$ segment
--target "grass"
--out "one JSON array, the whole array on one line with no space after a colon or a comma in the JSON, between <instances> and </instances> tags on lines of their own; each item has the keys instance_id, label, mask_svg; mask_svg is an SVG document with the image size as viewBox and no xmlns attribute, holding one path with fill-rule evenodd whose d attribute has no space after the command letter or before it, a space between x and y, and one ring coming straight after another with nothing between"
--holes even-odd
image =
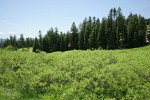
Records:
<instances>
[{"instance_id":1,"label":"grass","mask_svg":"<svg viewBox=\"0 0 150 100\"><path fill-rule=\"evenodd\" d=\"M6 94L5 92L0 92L0 97L8 98L11 100L12 94L15 100L16 99L22 100L27 99L34 99L51 100L55 99L62 100L80 100L84 99L89 100L97 100L101 99L108 100L140 100L146 100L150 99L150 46L144 47L131 49L119 50L92 50L94 51L88 50L84 51L80 50L75 50L63 52L56 52L48 54L42 52L38 54L26 52L26 50L12 51L0 50L0 84L1 88L0 91L5 91L3 90L8 89L10 94Z\"/></svg>"}]
</instances>

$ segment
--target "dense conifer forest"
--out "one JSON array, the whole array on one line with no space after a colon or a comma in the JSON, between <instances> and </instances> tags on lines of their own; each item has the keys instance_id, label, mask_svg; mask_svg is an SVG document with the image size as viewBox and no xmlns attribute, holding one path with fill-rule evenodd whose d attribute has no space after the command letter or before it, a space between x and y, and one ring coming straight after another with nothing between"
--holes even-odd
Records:
<instances>
[{"instance_id":1,"label":"dense conifer forest","mask_svg":"<svg viewBox=\"0 0 150 100\"><path fill-rule=\"evenodd\" d=\"M121 8L119 7L118 9L114 8L109 11L108 17L102 18L101 22L100 19L95 17L91 17L85 18L81 24L76 26L75 22L72 23L71 28L67 33L60 32L59 33L58 28L51 28L47 31L46 35L42 36L42 32L41 31L37 32L39 33L39 37L31 38L24 38L23 34L21 34L19 39L18 40L16 36L11 35L10 38L5 41L5 42L1 43L1 46L6 47L9 45L11 45L17 49L17 48L21 48L28 47L26 48L33 47L34 52L44 51L48 53L56 51L65 51L77 49L76 50L98 49L102 49L113 50L118 49L131 48L140 47L145 45L148 43L148 39L150 42L150 34L146 33L147 28L148 24L150 27L150 19L146 19L141 15L134 14L130 13L128 17L126 19L122 12Z\"/></svg>"}]
</instances>

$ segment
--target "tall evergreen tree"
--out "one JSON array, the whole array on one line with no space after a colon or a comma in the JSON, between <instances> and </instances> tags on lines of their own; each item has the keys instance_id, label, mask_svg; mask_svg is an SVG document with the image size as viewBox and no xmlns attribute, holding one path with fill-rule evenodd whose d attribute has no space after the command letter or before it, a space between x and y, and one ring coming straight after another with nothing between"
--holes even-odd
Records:
<instances>
[{"instance_id":1,"label":"tall evergreen tree","mask_svg":"<svg viewBox=\"0 0 150 100\"><path fill-rule=\"evenodd\" d=\"M34 40L33 38L29 37L27 37L25 42L25 46L28 48L33 46Z\"/></svg>"},{"instance_id":2,"label":"tall evergreen tree","mask_svg":"<svg viewBox=\"0 0 150 100\"><path fill-rule=\"evenodd\" d=\"M64 35L61 31L60 36L60 49L61 51L65 51L65 33Z\"/></svg>"},{"instance_id":3,"label":"tall evergreen tree","mask_svg":"<svg viewBox=\"0 0 150 100\"><path fill-rule=\"evenodd\" d=\"M40 29L39 31L39 49L42 50L43 48L43 39Z\"/></svg>"},{"instance_id":4,"label":"tall evergreen tree","mask_svg":"<svg viewBox=\"0 0 150 100\"><path fill-rule=\"evenodd\" d=\"M133 17L134 27L134 47L139 47L140 45L140 35L139 30L140 30L139 26L139 22L138 15L136 13Z\"/></svg>"},{"instance_id":5,"label":"tall evergreen tree","mask_svg":"<svg viewBox=\"0 0 150 100\"><path fill-rule=\"evenodd\" d=\"M66 35L65 42L65 46L66 50L70 50L70 43L71 45L70 40L70 35L69 30Z\"/></svg>"},{"instance_id":6,"label":"tall evergreen tree","mask_svg":"<svg viewBox=\"0 0 150 100\"><path fill-rule=\"evenodd\" d=\"M95 30L94 41L94 48L97 49L98 49L98 38L97 40L98 36L99 32L100 34L100 22L99 18L97 18L95 26Z\"/></svg>"},{"instance_id":7,"label":"tall evergreen tree","mask_svg":"<svg viewBox=\"0 0 150 100\"><path fill-rule=\"evenodd\" d=\"M13 45L13 37L14 36L10 35L10 40L9 38L10 44L12 47Z\"/></svg>"},{"instance_id":8,"label":"tall evergreen tree","mask_svg":"<svg viewBox=\"0 0 150 100\"><path fill-rule=\"evenodd\" d=\"M73 23L71 29L71 49L78 49L78 31L74 22Z\"/></svg>"},{"instance_id":9,"label":"tall evergreen tree","mask_svg":"<svg viewBox=\"0 0 150 100\"><path fill-rule=\"evenodd\" d=\"M23 34L22 35L21 33L20 38L18 42L18 46L21 48L25 47L25 40Z\"/></svg>"},{"instance_id":10,"label":"tall evergreen tree","mask_svg":"<svg viewBox=\"0 0 150 100\"><path fill-rule=\"evenodd\" d=\"M96 24L96 19L95 15L92 19L92 30L95 28Z\"/></svg>"},{"instance_id":11,"label":"tall evergreen tree","mask_svg":"<svg viewBox=\"0 0 150 100\"><path fill-rule=\"evenodd\" d=\"M143 16L139 15L139 36L140 46L141 46L145 45L146 41L146 30L147 26L146 25L145 18Z\"/></svg>"},{"instance_id":12,"label":"tall evergreen tree","mask_svg":"<svg viewBox=\"0 0 150 100\"><path fill-rule=\"evenodd\" d=\"M138 47L140 43L139 38L139 22L137 14L136 14L132 16L129 20L127 28L128 36L128 47L130 48L134 47Z\"/></svg>"},{"instance_id":13,"label":"tall evergreen tree","mask_svg":"<svg viewBox=\"0 0 150 100\"><path fill-rule=\"evenodd\" d=\"M106 49L107 47L107 42L106 29L106 20L107 22L106 18L103 18L101 23L100 30L98 34L98 39L97 37L98 43L98 47L101 48Z\"/></svg>"},{"instance_id":14,"label":"tall evergreen tree","mask_svg":"<svg viewBox=\"0 0 150 100\"><path fill-rule=\"evenodd\" d=\"M15 34L14 36L10 35L9 41L9 45L10 45L16 48L17 46L17 42Z\"/></svg>"},{"instance_id":15,"label":"tall evergreen tree","mask_svg":"<svg viewBox=\"0 0 150 100\"><path fill-rule=\"evenodd\" d=\"M117 15L118 15L116 19L116 30L117 42L118 48L122 48L126 47L127 43L127 37L126 26L126 22L125 18L122 14L121 8L119 7L117 11Z\"/></svg>"},{"instance_id":16,"label":"tall evergreen tree","mask_svg":"<svg viewBox=\"0 0 150 100\"><path fill-rule=\"evenodd\" d=\"M128 46L129 48L134 47L134 32L133 28L134 28L132 24L133 24L132 18L130 18L128 23L127 30L128 35L127 36L128 38L127 43L128 41Z\"/></svg>"},{"instance_id":17,"label":"tall evergreen tree","mask_svg":"<svg viewBox=\"0 0 150 100\"><path fill-rule=\"evenodd\" d=\"M127 26L128 24L130 19L131 19L133 15L130 11L129 17L128 15L126 22L127 20Z\"/></svg>"},{"instance_id":18,"label":"tall evergreen tree","mask_svg":"<svg viewBox=\"0 0 150 100\"><path fill-rule=\"evenodd\" d=\"M85 48L84 39L85 39L84 35L85 36L86 29L87 19L85 18L81 25L81 28L79 34L79 49L84 50Z\"/></svg>"},{"instance_id":19,"label":"tall evergreen tree","mask_svg":"<svg viewBox=\"0 0 150 100\"><path fill-rule=\"evenodd\" d=\"M33 52L38 52L39 50L39 42L37 37L35 37L33 47Z\"/></svg>"},{"instance_id":20,"label":"tall evergreen tree","mask_svg":"<svg viewBox=\"0 0 150 100\"><path fill-rule=\"evenodd\" d=\"M59 44L60 46L60 42L59 39L60 41L59 36L59 32L57 27L56 26L54 33L53 44L54 42L54 51L59 51L60 49Z\"/></svg>"},{"instance_id":21,"label":"tall evergreen tree","mask_svg":"<svg viewBox=\"0 0 150 100\"><path fill-rule=\"evenodd\" d=\"M48 49L50 49L46 51L50 52L59 51L59 37L58 30L59 29L55 28L55 31L52 27L47 33L46 35L48 43Z\"/></svg>"},{"instance_id":22,"label":"tall evergreen tree","mask_svg":"<svg viewBox=\"0 0 150 100\"><path fill-rule=\"evenodd\" d=\"M109 14L106 25L106 28L107 38L108 36L107 41L107 49L116 49L116 34L114 28L113 15L113 9L111 9L109 13Z\"/></svg>"},{"instance_id":23,"label":"tall evergreen tree","mask_svg":"<svg viewBox=\"0 0 150 100\"><path fill-rule=\"evenodd\" d=\"M4 47L8 47L6 46L11 45L10 40L7 38L4 42Z\"/></svg>"},{"instance_id":24,"label":"tall evergreen tree","mask_svg":"<svg viewBox=\"0 0 150 100\"><path fill-rule=\"evenodd\" d=\"M49 47L48 38L46 34L45 37L43 39L43 49L41 49L47 53L51 52L49 51Z\"/></svg>"},{"instance_id":25,"label":"tall evergreen tree","mask_svg":"<svg viewBox=\"0 0 150 100\"><path fill-rule=\"evenodd\" d=\"M13 37L13 47L17 48L17 39L15 34Z\"/></svg>"},{"instance_id":26,"label":"tall evergreen tree","mask_svg":"<svg viewBox=\"0 0 150 100\"><path fill-rule=\"evenodd\" d=\"M93 28L93 29L90 35L89 40L89 47L90 49L94 49L95 45L96 44L94 44L96 39L95 38L96 28Z\"/></svg>"},{"instance_id":27,"label":"tall evergreen tree","mask_svg":"<svg viewBox=\"0 0 150 100\"><path fill-rule=\"evenodd\" d=\"M30 37L26 38L25 46L28 48L30 47L30 42L29 38Z\"/></svg>"},{"instance_id":28,"label":"tall evergreen tree","mask_svg":"<svg viewBox=\"0 0 150 100\"><path fill-rule=\"evenodd\" d=\"M85 49L89 49L89 37L92 31L92 20L90 16L87 22L86 28L84 36L84 43Z\"/></svg>"},{"instance_id":29,"label":"tall evergreen tree","mask_svg":"<svg viewBox=\"0 0 150 100\"><path fill-rule=\"evenodd\" d=\"M89 37L89 48L92 49L96 49L97 47L97 36L99 31L100 23L99 19L96 20L96 19L97 18L93 17L92 28L92 30Z\"/></svg>"}]
</instances>

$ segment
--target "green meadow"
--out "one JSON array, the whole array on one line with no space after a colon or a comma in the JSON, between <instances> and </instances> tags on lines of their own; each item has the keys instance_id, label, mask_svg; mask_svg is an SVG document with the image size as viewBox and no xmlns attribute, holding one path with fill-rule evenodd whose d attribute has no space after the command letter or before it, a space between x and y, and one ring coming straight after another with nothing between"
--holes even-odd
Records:
<instances>
[{"instance_id":1,"label":"green meadow","mask_svg":"<svg viewBox=\"0 0 150 100\"><path fill-rule=\"evenodd\" d=\"M58 52L48 53L42 52L38 53L28 52L31 50L25 49L21 49L16 51L12 49L8 48L0 50L0 100L150 100L150 46L146 46L144 47L131 49L115 50L74 50L62 52Z\"/></svg>"}]
</instances>

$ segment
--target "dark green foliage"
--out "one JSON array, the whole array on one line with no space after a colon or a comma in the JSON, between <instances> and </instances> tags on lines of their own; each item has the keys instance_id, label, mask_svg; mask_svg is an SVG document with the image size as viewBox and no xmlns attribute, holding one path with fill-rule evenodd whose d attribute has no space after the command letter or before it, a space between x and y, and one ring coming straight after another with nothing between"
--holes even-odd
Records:
<instances>
[{"instance_id":1,"label":"dark green foliage","mask_svg":"<svg viewBox=\"0 0 150 100\"><path fill-rule=\"evenodd\" d=\"M82 23L81 26L81 28L79 34L79 48L80 50L84 50L85 49L85 45L84 41L85 39L85 35L86 29L87 19L85 18Z\"/></svg>"},{"instance_id":2,"label":"dark green foliage","mask_svg":"<svg viewBox=\"0 0 150 100\"><path fill-rule=\"evenodd\" d=\"M10 41L10 45L11 45L16 48L17 46L17 40L15 34L13 37L11 34L9 41Z\"/></svg>"},{"instance_id":3,"label":"dark green foliage","mask_svg":"<svg viewBox=\"0 0 150 100\"><path fill-rule=\"evenodd\" d=\"M143 16L139 15L139 40L140 42L139 46L141 46L145 45L146 39L146 27L147 29L145 19Z\"/></svg>"},{"instance_id":4,"label":"dark green foliage","mask_svg":"<svg viewBox=\"0 0 150 100\"><path fill-rule=\"evenodd\" d=\"M25 46L25 40L23 34L22 35L21 33L20 38L18 41L18 47L20 48L24 48Z\"/></svg>"},{"instance_id":5,"label":"dark green foliage","mask_svg":"<svg viewBox=\"0 0 150 100\"><path fill-rule=\"evenodd\" d=\"M150 42L150 33L147 34L147 39L149 43L150 44L149 40Z\"/></svg>"},{"instance_id":6,"label":"dark green foliage","mask_svg":"<svg viewBox=\"0 0 150 100\"><path fill-rule=\"evenodd\" d=\"M84 39L84 43L85 49L89 49L89 38L92 31L92 20L90 16L87 22L87 24L85 30Z\"/></svg>"},{"instance_id":7,"label":"dark green foliage","mask_svg":"<svg viewBox=\"0 0 150 100\"><path fill-rule=\"evenodd\" d=\"M73 50L74 49L78 49L78 29L76 27L75 23L73 22L71 29L71 33L70 38L71 42L70 40L71 49Z\"/></svg>"},{"instance_id":8,"label":"dark green foliage","mask_svg":"<svg viewBox=\"0 0 150 100\"><path fill-rule=\"evenodd\" d=\"M125 48L127 45L127 37L126 26L126 22L125 18L122 14L121 8L119 7L117 11L117 15L118 15L116 19L116 27L117 41L118 48Z\"/></svg>"},{"instance_id":9,"label":"dark green foliage","mask_svg":"<svg viewBox=\"0 0 150 100\"><path fill-rule=\"evenodd\" d=\"M146 25L150 25L150 18L146 19L145 20Z\"/></svg>"},{"instance_id":10,"label":"dark green foliage","mask_svg":"<svg viewBox=\"0 0 150 100\"><path fill-rule=\"evenodd\" d=\"M48 45L46 46L49 46L45 48L49 49L46 51L50 52L59 51L59 37L58 30L56 27L54 31L52 27L47 33L45 37L47 38Z\"/></svg>"},{"instance_id":11,"label":"dark green foliage","mask_svg":"<svg viewBox=\"0 0 150 100\"><path fill-rule=\"evenodd\" d=\"M35 37L34 43L33 46L33 52L39 52L39 42L37 38Z\"/></svg>"},{"instance_id":12,"label":"dark green foliage","mask_svg":"<svg viewBox=\"0 0 150 100\"><path fill-rule=\"evenodd\" d=\"M129 21L127 29L128 35L128 47L138 47L140 45L140 41L138 40L140 40L139 36L140 38L139 33L139 22L138 17L135 13L135 15L132 15L130 19L129 20Z\"/></svg>"},{"instance_id":13,"label":"dark green foliage","mask_svg":"<svg viewBox=\"0 0 150 100\"><path fill-rule=\"evenodd\" d=\"M89 37L89 47L90 49L94 49L95 44L94 43L95 39L95 35L96 29L94 28L91 33Z\"/></svg>"},{"instance_id":14,"label":"dark green foliage","mask_svg":"<svg viewBox=\"0 0 150 100\"><path fill-rule=\"evenodd\" d=\"M134 34L132 22L134 21L132 21L132 17L133 15L131 13L128 17L127 22L127 31L128 35L126 36L128 36L128 40L127 40L128 42L128 46L129 48L134 47Z\"/></svg>"},{"instance_id":15,"label":"dark green foliage","mask_svg":"<svg viewBox=\"0 0 150 100\"><path fill-rule=\"evenodd\" d=\"M65 36L61 31L60 36L60 49L61 51L65 51L66 49L65 45L66 47L65 42Z\"/></svg>"},{"instance_id":16,"label":"dark green foliage","mask_svg":"<svg viewBox=\"0 0 150 100\"><path fill-rule=\"evenodd\" d=\"M133 23L134 27L133 28L134 32L133 30L134 34L134 47L139 47L140 43L140 35L139 31L140 29L139 24L139 20L137 15L133 15L133 19L134 23L133 21L134 25Z\"/></svg>"},{"instance_id":17,"label":"dark green foliage","mask_svg":"<svg viewBox=\"0 0 150 100\"><path fill-rule=\"evenodd\" d=\"M28 47L33 47L34 39L29 37L26 38L25 47L30 48Z\"/></svg>"},{"instance_id":18,"label":"dark green foliage","mask_svg":"<svg viewBox=\"0 0 150 100\"><path fill-rule=\"evenodd\" d=\"M100 22L98 18L97 21L95 17L93 17L92 28L91 35L90 33L89 40L89 48L92 49L97 49L98 48L98 44L97 37L100 30Z\"/></svg>"},{"instance_id":19,"label":"dark green foliage","mask_svg":"<svg viewBox=\"0 0 150 100\"><path fill-rule=\"evenodd\" d=\"M42 50L48 53L49 51L49 46L48 41L48 37L45 36L43 39L43 49Z\"/></svg>"},{"instance_id":20,"label":"dark green foliage","mask_svg":"<svg viewBox=\"0 0 150 100\"><path fill-rule=\"evenodd\" d=\"M64 51L76 49L84 50L91 49L106 49L110 50L127 48L131 48L143 46L147 44L148 44L149 34L146 34L146 30L148 30L145 26L149 24L149 19L145 19L143 16L135 14L130 13L130 14L127 19L123 16L120 6L117 10L116 8L111 9L108 15L108 18L103 18L101 22L101 24L99 18L89 16L89 19L85 18L81 24L80 24L78 29L76 26L74 21L71 27L70 32L64 33L58 32L57 28L54 29L52 28L49 30L47 32L43 37L40 30L39 32L39 36L36 41L38 41L38 45L36 48L37 51L44 51L48 53L51 52L60 51ZM16 48L24 48L24 47L28 48L33 46L34 45L33 40L35 39L29 38L24 39L23 34L21 34L20 38L17 40L15 35L4 41L5 42L0 42L0 47L6 47L9 45L11 45ZM35 48L34 46L34 50L35 52Z\"/></svg>"},{"instance_id":21,"label":"dark green foliage","mask_svg":"<svg viewBox=\"0 0 150 100\"><path fill-rule=\"evenodd\" d=\"M150 23L148 26L147 24L147 28L146 39L147 44L149 42L150 45Z\"/></svg>"},{"instance_id":22,"label":"dark green foliage","mask_svg":"<svg viewBox=\"0 0 150 100\"><path fill-rule=\"evenodd\" d=\"M115 18L117 18L113 15L116 15L112 12L116 12L114 10L116 9L113 10L112 8L109 13L108 18L106 24L106 28L107 42L107 49L114 49L112 50L116 49L116 38L115 25ZM114 21L113 19L114 17Z\"/></svg>"},{"instance_id":23,"label":"dark green foliage","mask_svg":"<svg viewBox=\"0 0 150 100\"><path fill-rule=\"evenodd\" d=\"M97 37L98 43L98 47L101 48L106 49L107 47L107 41L106 28L106 20L108 19L104 18L103 18L101 23L100 30L98 34L98 39Z\"/></svg>"},{"instance_id":24,"label":"dark green foliage","mask_svg":"<svg viewBox=\"0 0 150 100\"><path fill-rule=\"evenodd\" d=\"M65 36L65 48L66 52L68 50L70 50L70 35L68 31L67 34L65 34L64 38Z\"/></svg>"},{"instance_id":25,"label":"dark green foliage","mask_svg":"<svg viewBox=\"0 0 150 100\"><path fill-rule=\"evenodd\" d=\"M43 48L43 38L40 30L39 33L39 49L42 50Z\"/></svg>"},{"instance_id":26,"label":"dark green foliage","mask_svg":"<svg viewBox=\"0 0 150 100\"><path fill-rule=\"evenodd\" d=\"M97 17L96 21L95 26L94 26L92 31L93 33L93 47L94 49L98 49L98 41L97 37L98 39L98 35L100 32L100 21Z\"/></svg>"}]
</instances>

